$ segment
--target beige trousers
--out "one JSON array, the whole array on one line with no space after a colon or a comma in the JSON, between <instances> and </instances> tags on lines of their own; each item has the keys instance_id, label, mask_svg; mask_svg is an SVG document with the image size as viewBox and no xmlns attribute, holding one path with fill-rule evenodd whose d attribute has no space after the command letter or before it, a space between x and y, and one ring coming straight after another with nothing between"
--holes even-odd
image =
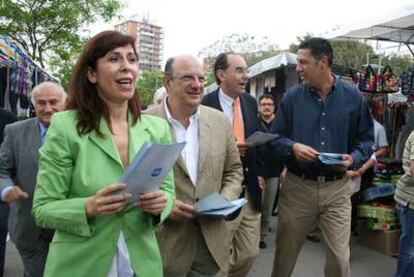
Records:
<instances>
[{"instance_id":1,"label":"beige trousers","mask_svg":"<svg viewBox=\"0 0 414 277\"><path fill-rule=\"evenodd\" d=\"M260 229L261 213L254 209L252 203L247 202L238 216L238 217L231 221L226 222L229 228L231 241L230 244L230 250L231 252L228 272L222 273L222 276L241 277L247 276L259 252Z\"/></svg>"},{"instance_id":2,"label":"beige trousers","mask_svg":"<svg viewBox=\"0 0 414 277\"><path fill-rule=\"evenodd\" d=\"M191 245L195 245L192 253L187 253L184 255L181 253L176 253L176 258L173 262L168 263L172 265L177 262L179 266L174 265L172 269L164 266L164 277L217 277L220 272L220 268L219 267L212 256L207 246L201 230L199 226L195 224L194 233L189 235L189 239L194 241L191 241ZM182 259L182 257L186 257L188 259ZM182 270L179 273L179 267ZM188 242L183 241L184 244Z\"/></svg>"},{"instance_id":3,"label":"beige trousers","mask_svg":"<svg viewBox=\"0 0 414 277\"><path fill-rule=\"evenodd\" d=\"M353 188L351 179L347 177L340 180L329 182L322 182L307 180L292 174L288 172L282 186L279 205L279 219L276 240L276 247L272 273L272 277L286 277L291 276L300 250L307 236L318 224L324 240L326 244L327 250L325 269L325 276L330 277L346 277L350 276L349 256L350 256L349 244L350 237L351 205L350 198L353 193Z\"/></svg>"}]
</instances>

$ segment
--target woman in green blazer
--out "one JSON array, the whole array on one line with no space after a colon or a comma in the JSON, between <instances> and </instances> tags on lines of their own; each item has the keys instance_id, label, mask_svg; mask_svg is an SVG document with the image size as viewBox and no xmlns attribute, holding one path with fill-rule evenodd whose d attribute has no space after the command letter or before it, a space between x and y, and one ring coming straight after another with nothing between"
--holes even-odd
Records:
<instances>
[{"instance_id":1,"label":"woman in green blazer","mask_svg":"<svg viewBox=\"0 0 414 277\"><path fill-rule=\"evenodd\" d=\"M88 41L75 67L70 84L67 111L55 114L47 134L46 142L40 151L39 171L33 206L33 213L38 224L43 227L57 229L51 244L46 264L45 276L73 277L90 276L103 277L162 276L162 263L154 232L156 226L170 214L175 198L172 172L168 175L158 190L141 195L139 203L127 204L131 195L124 192L124 184L118 184L120 177L144 142L170 143L171 139L168 125L163 119L141 114L139 95L135 88L138 75L137 55L134 38L114 31L107 31L99 34Z\"/></svg>"}]
</instances>

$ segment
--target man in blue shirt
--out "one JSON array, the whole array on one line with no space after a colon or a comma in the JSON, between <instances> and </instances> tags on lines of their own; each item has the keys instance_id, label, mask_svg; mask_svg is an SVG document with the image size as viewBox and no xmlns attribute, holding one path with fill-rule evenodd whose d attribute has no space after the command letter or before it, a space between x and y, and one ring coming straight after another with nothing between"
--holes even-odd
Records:
<instances>
[{"instance_id":1,"label":"man in blue shirt","mask_svg":"<svg viewBox=\"0 0 414 277\"><path fill-rule=\"evenodd\" d=\"M333 53L330 43L323 38L308 38L300 43L298 53L296 70L303 82L289 90L284 97L279 107L274 131L281 136L274 142L275 152L281 156L288 171L284 179L279 206L279 219L276 242L277 246L274 261L272 276L290 276L293 271L297 257L307 234L317 226L320 228L327 247L327 257L324 276L341 277L350 276L349 257L349 248L351 213L351 205L350 198L353 193L352 180L346 176L346 170L352 167L359 168L362 163L370 157L374 140L372 119L364 99L358 89L333 75L331 68ZM327 165L318 160L319 153L342 153L343 165Z\"/></svg>"}]
</instances>

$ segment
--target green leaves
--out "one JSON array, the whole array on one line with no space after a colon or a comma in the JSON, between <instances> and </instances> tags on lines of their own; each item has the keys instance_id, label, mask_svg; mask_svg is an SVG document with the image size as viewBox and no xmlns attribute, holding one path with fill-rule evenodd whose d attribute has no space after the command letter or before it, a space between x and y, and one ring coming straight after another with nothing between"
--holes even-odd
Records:
<instances>
[{"instance_id":1,"label":"green leaves","mask_svg":"<svg viewBox=\"0 0 414 277\"><path fill-rule=\"evenodd\" d=\"M152 72L144 72L138 82L137 85L138 90L140 94L141 102L145 105L147 105L152 104L153 100L153 96L156 90L162 86L162 78L163 74L162 71L154 71Z\"/></svg>"},{"instance_id":2,"label":"green leaves","mask_svg":"<svg viewBox=\"0 0 414 277\"><path fill-rule=\"evenodd\" d=\"M79 52L81 44L84 39L80 34L86 31L87 26L101 18L107 21L117 15L121 7L121 0L73 0L69 1L65 0L0 0L0 34L5 34L11 37L20 43L29 56L43 67L50 62L54 74L60 75L59 73L61 66L67 66L75 61L70 60ZM67 81L63 79L63 84Z\"/></svg>"}]
</instances>

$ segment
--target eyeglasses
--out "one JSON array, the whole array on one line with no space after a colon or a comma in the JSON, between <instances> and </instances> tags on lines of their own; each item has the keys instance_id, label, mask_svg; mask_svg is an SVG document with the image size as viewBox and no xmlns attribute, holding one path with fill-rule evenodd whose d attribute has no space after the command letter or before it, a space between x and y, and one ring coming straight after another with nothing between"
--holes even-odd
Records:
<instances>
[{"instance_id":1,"label":"eyeglasses","mask_svg":"<svg viewBox=\"0 0 414 277\"><path fill-rule=\"evenodd\" d=\"M172 76L172 80L174 78L176 78L184 82L192 82L197 81L203 85L205 84L205 80L204 76L188 75L184 75L182 76Z\"/></svg>"}]
</instances>

